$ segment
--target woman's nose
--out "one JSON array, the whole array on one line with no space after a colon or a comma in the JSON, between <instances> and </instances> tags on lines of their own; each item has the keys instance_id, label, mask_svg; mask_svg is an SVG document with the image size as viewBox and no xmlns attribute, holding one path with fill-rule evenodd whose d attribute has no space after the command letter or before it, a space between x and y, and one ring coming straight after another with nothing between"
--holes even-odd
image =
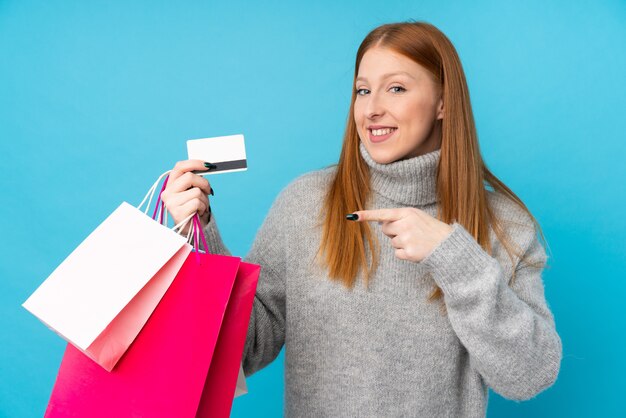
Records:
<instances>
[{"instance_id":1,"label":"woman's nose","mask_svg":"<svg viewBox=\"0 0 626 418\"><path fill-rule=\"evenodd\" d=\"M371 93L368 98L368 100L365 109L365 116L370 119L378 117L384 114L384 106L381 100L377 94Z\"/></svg>"}]
</instances>

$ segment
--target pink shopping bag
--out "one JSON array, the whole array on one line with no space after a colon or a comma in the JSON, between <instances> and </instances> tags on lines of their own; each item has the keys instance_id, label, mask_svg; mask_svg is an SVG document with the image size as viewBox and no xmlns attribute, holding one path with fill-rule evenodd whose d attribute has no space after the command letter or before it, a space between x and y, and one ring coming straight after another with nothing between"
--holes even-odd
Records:
<instances>
[{"instance_id":1,"label":"pink shopping bag","mask_svg":"<svg viewBox=\"0 0 626 418\"><path fill-rule=\"evenodd\" d=\"M205 384L197 414L198 418L210 418L229 417L239 375L241 360L260 270L258 265L242 262L240 266L228 306Z\"/></svg>"},{"instance_id":2,"label":"pink shopping bag","mask_svg":"<svg viewBox=\"0 0 626 418\"><path fill-rule=\"evenodd\" d=\"M188 256L171 286L138 336L112 372L107 372L75 348L68 344L46 412L45 417L183 417L228 416L232 402L260 267L252 264L243 263L236 257L202 254L196 251ZM199 225L196 217L193 225Z\"/></svg>"},{"instance_id":3,"label":"pink shopping bag","mask_svg":"<svg viewBox=\"0 0 626 418\"><path fill-rule=\"evenodd\" d=\"M205 386L210 365L224 357L224 364L235 363L232 372L229 366L224 369L224 383L229 386L229 410L232 402L237 374L258 275L259 266L249 265L236 257L206 254L195 251L189 255L167 292L133 343L111 372L107 372L71 345L67 346L45 416L50 417L195 417L204 392L213 390L213 386ZM233 318L233 315L247 314L247 319ZM202 411L207 411L216 406L208 404ZM219 354L222 350L228 351L232 349L235 353ZM231 384L231 373L236 377ZM215 351L218 341L221 348ZM249 286L245 279L254 283Z\"/></svg>"}]
</instances>

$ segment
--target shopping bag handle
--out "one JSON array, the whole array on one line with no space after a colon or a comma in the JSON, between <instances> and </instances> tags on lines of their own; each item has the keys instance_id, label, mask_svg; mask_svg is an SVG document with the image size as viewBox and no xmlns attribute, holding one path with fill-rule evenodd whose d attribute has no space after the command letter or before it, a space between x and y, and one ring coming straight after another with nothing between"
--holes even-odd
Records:
<instances>
[{"instance_id":1,"label":"shopping bag handle","mask_svg":"<svg viewBox=\"0 0 626 418\"><path fill-rule=\"evenodd\" d=\"M198 249L197 247L199 243L198 235L201 239L201 241L205 249L205 252L208 253L209 251L209 247L208 247L204 232L202 228L199 216L197 212L196 212L193 217L193 225L195 229L196 235L195 245L194 247L198 253Z\"/></svg>"},{"instance_id":2,"label":"shopping bag handle","mask_svg":"<svg viewBox=\"0 0 626 418\"><path fill-rule=\"evenodd\" d=\"M159 176L158 178L150 188L141 203L137 207L140 211L145 202L148 201L147 205L144 212L147 216L153 198L158 185L164 177L168 177L172 170L168 170ZM161 194L165 187L165 182L159 194L159 199Z\"/></svg>"},{"instance_id":3,"label":"shopping bag handle","mask_svg":"<svg viewBox=\"0 0 626 418\"><path fill-rule=\"evenodd\" d=\"M181 226L188 222L191 218L192 222L187 234L187 243L192 244L196 257L197 262L200 263L201 261L199 254L200 254L199 245L200 239L203 244L205 249L205 253L209 254L208 246L201 224L198 213L196 212L188 217L177 226Z\"/></svg>"},{"instance_id":4,"label":"shopping bag handle","mask_svg":"<svg viewBox=\"0 0 626 418\"><path fill-rule=\"evenodd\" d=\"M157 201L152 215L152 219L156 221L157 211L158 210L159 217L159 223L163 224L164 216L165 212L165 225L167 225L167 209L164 205L161 199L161 196L167 185L169 179L169 175L167 175L164 180L160 191L158 195Z\"/></svg>"},{"instance_id":5,"label":"shopping bag handle","mask_svg":"<svg viewBox=\"0 0 626 418\"><path fill-rule=\"evenodd\" d=\"M152 216L153 221L159 218L158 223L166 226L168 222L168 211L162 201L161 196L167 185L169 179L169 175L172 170L168 170L159 176L159 177L151 187L142 201L137 207L140 211L144 203L148 202L144 212L147 215L159 183L165 178L158 194L156 204ZM182 231L187 223L192 222L187 234L187 242L193 245L196 252L199 252L199 244L201 241L208 254L208 247L205 235L203 231L198 213L196 211L171 229L176 232Z\"/></svg>"},{"instance_id":6,"label":"shopping bag handle","mask_svg":"<svg viewBox=\"0 0 626 418\"><path fill-rule=\"evenodd\" d=\"M159 219L159 223L167 227L168 219L168 211L161 199L161 195L165 189L171 172L173 170L168 170L159 176L158 178L150 188L141 203L137 207L140 211L146 202L148 203L143 211L147 215L156 191L158 185L165 176L165 179L158 195L154 211L151 218L155 221L158 215ZM193 215L191 215L171 229L177 232L183 229L186 224L190 221Z\"/></svg>"},{"instance_id":7,"label":"shopping bag handle","mask_svg":"<svg viewBox=\"0 0 626 418\"><path fill-rule=\"evenodd\" d=\"M148 191L146 195L138 207L140 211L147 199L148 203L144 211L147 216L153 198L156 190L156 188L163 177L165 177L164 181L158 195L156 204L151 218L155 221L158 214L159 218L158 222L163 225L167 225L168 221L167 217L168 213L167 209L164 205L161 199L161 196L167 185L169 178L169 173L172 171L170 170L162 174Z\"/></svg>"},{"instance_id":8,"label":"shopping bag handle","mask_svg":"<svg viewBox=\"0 0 626 418\"><path fill-rule=\"evenodd\" d=\"M199 247L199 243L202 242L206 253L209 253L208 246L198 213L196 212L188 217L185 221L181 222L181 224L185 223L187 220L192 219L192 224L188 231L187 236L187 242L192 245L196 253L200 253Z\"/></svg>"},{"instance_id":9,"label":"shopping bag handle","mask_svg":"<svg viewBox=\"0 0 626 418\"><path fill-rule=\"evenodd\" d=\"M188 222L190 222L194 216L194 214L191 214L186 218L178 224L171 228L174 232L180 232ZM190 228L187 234L187 240L189 243L190 236L191 231L192 233L192 229ZM193 228L193 223L192 226Z\"/></svg>"},{"instance_id":10,"label":"shopping bag handle","mask_svg":"<svg viewBox=\"0 0 626 418\"><path fill-rule=\"evenodd\" d=\"M155 207L151 219L156 220L158 209L159 223L167 226L167 209L164 205L161 199L161 195L166 188L169 178L168 174L163 182L161 189L159 193ZM195 249L198 251L199 240L201 236L205 249L208 249L206 241L197 212L184 220L179 225L184 225L192 218L191 232L193 233L195 228ZM165 224L163 223L164 219L164 213L165 215ZM188 242L190 237L188 232Z\"/></svg>"}]
</instances>

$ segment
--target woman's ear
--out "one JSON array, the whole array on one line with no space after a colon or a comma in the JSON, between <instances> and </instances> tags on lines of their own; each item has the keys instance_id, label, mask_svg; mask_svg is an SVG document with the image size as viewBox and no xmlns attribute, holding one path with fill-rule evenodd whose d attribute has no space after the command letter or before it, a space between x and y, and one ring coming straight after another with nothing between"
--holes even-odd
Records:
<instances>
[{"instance_id":1,"label":"woman's ear","mask_svg":"<svg viewBox=\"0 0 626 418\"><path fill-rule=\"evenodd\" d=\"M437 110L437 120L442 119L443 119L444 115L443 98L440 98L438 103Z\"/></svg>"}]
</instances>

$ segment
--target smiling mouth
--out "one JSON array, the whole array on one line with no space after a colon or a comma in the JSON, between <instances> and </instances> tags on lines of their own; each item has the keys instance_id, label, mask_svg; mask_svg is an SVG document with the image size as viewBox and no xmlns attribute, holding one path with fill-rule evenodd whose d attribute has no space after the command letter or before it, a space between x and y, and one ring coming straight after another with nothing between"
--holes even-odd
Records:
<instances>
[{"instance_id":1,"label":"smiling mouth","mask_svg":"<svg viewBox=\"0 0 626 418\"><path fill-rule=\"evenodd\" d=\"M370 142L375 143L379 143L387 140L393 136L398 129L399 128L384 128L380 129L368 129L369 138Z\"/></svg>"},{"instance_id":2,"label":"smiling mouth","mask_svg":"<svg viewBox=\"0 0 626 418\"><path fill-rule=\"evenodd\" d=\"M375 137L379 137L387 135L397 130L397 128L384 128L380 129L368 129L371 135Z\"/></svg>"}]
</instances>

